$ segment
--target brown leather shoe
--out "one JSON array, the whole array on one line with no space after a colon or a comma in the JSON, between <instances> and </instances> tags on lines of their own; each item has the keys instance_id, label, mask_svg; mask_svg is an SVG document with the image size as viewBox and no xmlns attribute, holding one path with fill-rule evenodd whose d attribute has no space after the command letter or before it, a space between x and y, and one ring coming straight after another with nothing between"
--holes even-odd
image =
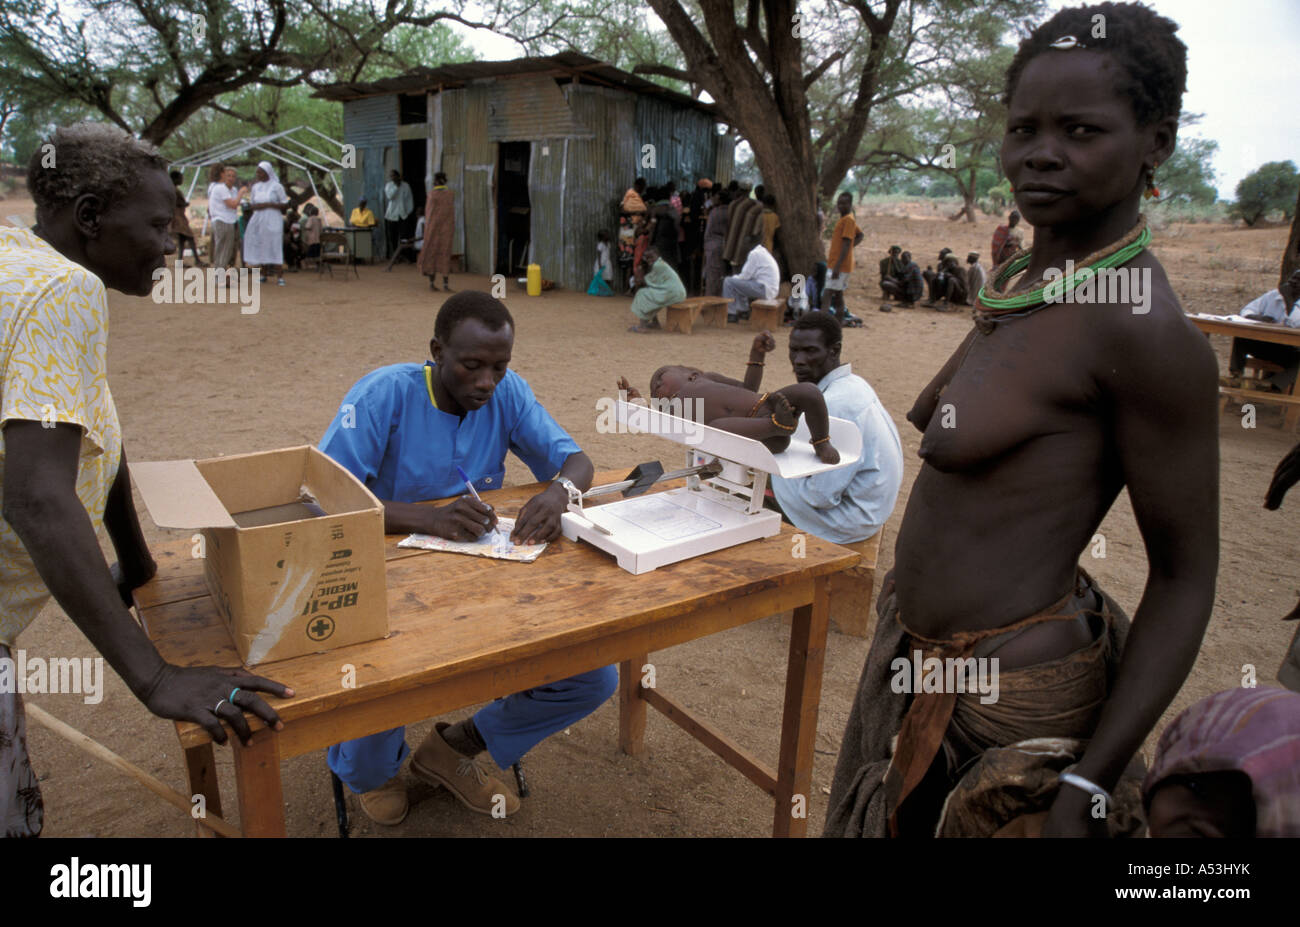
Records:
<instances>
[{"instance_id":1,"label":"brown leather shoe","mask_svg":"<svg viewBox=\"0 0 1300 927\"><path fill-rule=\"evenodd\" d=\"M399 774L378 788L359 794L358 798L362 811L375 823L387 826L394 826L401 823L409 813L409 802L406 789Z\"/></svg>"},{"instance_id":2,"label":"brown leather shoe","mask_svg":"<svg viewBox=\"0 0 1300 927\"><path fill-rule=\"evenodd\" d=\"M469 810L497 817L509 816L519 810L519 799L502 781L489 774L477 758L464 756L453 749L440 735L450 724L439 721L411 757L411 772L430 784L446 786Z\"/></svg>"}]
</instances>

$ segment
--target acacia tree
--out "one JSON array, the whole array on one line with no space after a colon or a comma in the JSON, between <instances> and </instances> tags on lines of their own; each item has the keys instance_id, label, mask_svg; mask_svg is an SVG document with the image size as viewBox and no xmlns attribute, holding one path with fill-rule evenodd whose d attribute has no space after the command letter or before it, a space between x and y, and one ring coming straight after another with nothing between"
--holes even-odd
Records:
<instances>
[{"instance_id":1,"label":"acacia tree","mask_svg":"<svg viewBox=\"0 0 1300 927\"><path fill-rule=\"evenodd\" d=\"M1247 226L1252 226L1273 211L1281 211L1288 220L1293 218L1291 196L1300 181L1300 175L1293 161L1267 162L1242 179L1236 187L1236 199L1231 212L1244 220Z\"/></svg>"},{"instance_id":2,"label":"acacia tree","mask_svg":"<svg viewBox=\"0 0 1300 927\"><path fill-rule=\"evenodd\" d=\"M1283 255L1279 287L1300 265L1300 192L1298 192L1287 246Z\"/></svg>"},{"instance_id":3,"label":"acacia tree","mask_svg":"<svg viewBox=\"0 0 1300 927\"><path fill-rule=\"evenodd\" d=\"M816 225L816 198L834 196L856 158L875 106L911 93L938 80L938 68L967 43L969 35L1003 34L1008 24L1042 12L1042 0L805 0L648 0L676 47L672 57L633 63L636 73L675 81L712 97L720 117L749 144L766 187L777 197L786 250L794 268L809 267L823 256ZM592 14L592 0L549 0L546 10L565 11L569 17L556 20L552 33L565 36L570 46L607 58L609 49L580 45L577 29ZM654 24L632 19L641 28Z\"/></svg>"},{"instance_id":4,"label":"acacia tree","mask_svg":"<svg viewBox=\"0 0 1300 927\"><path fill-rule=\"evenodd\" d=\"M78 5L50 0L6 0L0 7L0 85L13 90L33 111L70 101L159 146L192 116L221 96L249 86L290 87L304 83L317 86L337 80L359 80L370 63L392 60L384 41L398 26L427 27L452 21L481 29L514 30L522 14L507 11L505 0L491 0L474 6L484 14L477 19L464 15L464 0L449 9L426 12L424 3L416 0L83 0ZM547 23L532 27L538 36L547 35Z\"/></svg>"},{"instance_id":5,"label":"acacia tree","mask_svg":"<svg viewBox=\"0 0 1300 927\"><path fill-rule=\"evenodd\" d=\"M335 102L313 96L313 89L307 85L290 87L250 85L214 100L177 130L169 139L168 146L173 152L189 152L203 150L253 134L268 135L297 126L307 125L333 138L343 138L342 108ZM362 76L365 81L404 73L418 63L472 61L473 53L459 38L444 27L425 28L400 26L391 33L383 49L372 55ZM346 214L325 171L303 165L314 185L285 182L290 205L295 208L314 195L319 195L331 209L340 215ZM286 162L280 161L278 165L281 178L286 176Z\"/></svg>"},{"instance_id":6,"label":"acacia tree","mask_svg":"<svg viewBox=\"0 0 1300 927\"><path fill-rule=\"evenodd\" d=\"M974 224L978 179L998 170L998 149L1005 130L1006 114L1001 98L1004 74L1014 51L1005 45L986 52L974 47L974 54L945 68L945 79L938 84L938 105L909 109L897 104L888 108L892 118L881 121L880 128L865 142L856 164L868 168L868 175L895 169L933 173L947 178L955 185L964 205L952 219L964 217Z\"/></svg>"}]
</instances>

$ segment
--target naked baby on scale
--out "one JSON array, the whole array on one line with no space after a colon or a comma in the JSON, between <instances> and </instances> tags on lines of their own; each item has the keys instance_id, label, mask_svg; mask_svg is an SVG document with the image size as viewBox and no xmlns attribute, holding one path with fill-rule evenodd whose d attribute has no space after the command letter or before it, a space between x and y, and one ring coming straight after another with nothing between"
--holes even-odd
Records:
<instances>
[{"instance_id":1,"label":"naked baby on scale","mask_svg":"<svg viewBox=\"0 0 1300 927\"><path fill-rule=\"evenodd\" d=\"M806 422L800 421L785 451L774 454L764 443L677 416L657 406L619 400L614 407L620 430L632 434L652 434L685 446L685 472L674 471L688 480L686 487L585 508L582 500L609 492L605 487L594 487L585 494L571 487L568 510L562 517L562 533L571 540L581 539L614 556L620 567L633 574L646 573L659 567L780 533L781 514L762 506L769 473L793 480L857 463L861 450L861 434L851 421L830 417L830 438L840 457L836 464L823 463L812 447Z\"/></svg>"}]
</instances>

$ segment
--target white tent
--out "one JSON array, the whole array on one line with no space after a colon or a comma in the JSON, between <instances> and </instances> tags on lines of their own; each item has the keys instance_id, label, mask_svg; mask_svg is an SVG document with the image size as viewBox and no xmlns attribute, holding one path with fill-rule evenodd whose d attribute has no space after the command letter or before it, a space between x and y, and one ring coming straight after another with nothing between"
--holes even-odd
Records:
<instances>
[{"instance_id":1,"label":"white tent","mask_svg":"<svg viewBox=\"0 0 1300 927\"><path fill-rule=\"evenodd\" d=\"M235 139L196 153L172 163L169 168L183 171L193 167L194 172L185 197L190 199L203 171L207 168L250 152L264 154L268 160L276 159L304 171L315 194L319 196L314 180L306 168L313 167L327 174L340 200L343 195L336 173L348 166L341 159L344 153L344 144L307 125L303 125L261 137ZM206 234L208 220L206 216L201 234Z\"/></svg>"}]
</instances>

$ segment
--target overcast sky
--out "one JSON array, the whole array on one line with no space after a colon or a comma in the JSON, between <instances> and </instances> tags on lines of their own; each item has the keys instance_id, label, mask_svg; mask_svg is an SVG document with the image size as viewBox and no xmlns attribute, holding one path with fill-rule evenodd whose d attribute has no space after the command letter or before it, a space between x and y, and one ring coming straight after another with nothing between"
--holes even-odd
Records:
<instances>
[{"instance_id":1,"label":"overcast sky","mask_svg":"<svg viewBox=\"0 0 1300 927\"><path fill-rule=\"evenodd\" d=\"M1179 36L1188 47L1188 89L1183 102L1184 112L1204 113L1202 124L1184 131L1220 142L1214 165L1220 197L1233 199L1235 186L1242 177L1264 162L1290 159L1300 164L1300 0L1150 0L1151 7L1180 24ZM518 45L483 30L464 30L456 27L480 56L489 59L506 59L520 56ZM1052 10L1079 4L1065 0L1047 0Z\"/></svg>"}]
</instances>

